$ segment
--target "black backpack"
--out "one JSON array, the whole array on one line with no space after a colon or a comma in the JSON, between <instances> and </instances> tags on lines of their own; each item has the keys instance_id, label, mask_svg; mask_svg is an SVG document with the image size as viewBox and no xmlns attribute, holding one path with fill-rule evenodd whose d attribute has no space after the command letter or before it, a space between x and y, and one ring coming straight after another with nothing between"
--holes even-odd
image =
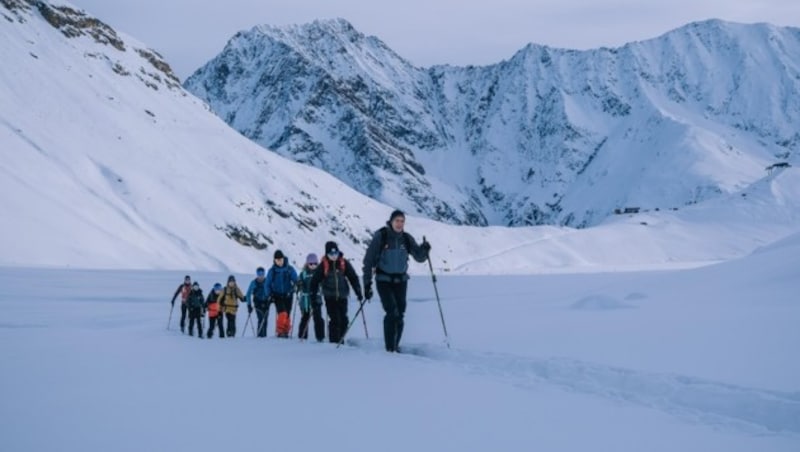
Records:
<instances>
[{"instance_id":1,"label":"black backpack","mask_svg":"<svg viewBox=\"0 0 800 452\"><path fill-rule=\"evenodd\" d=\"M196 291L192 291L191 290L187 299L187 303L188 307L196 309L204 307L204 297L201 289Z\"/></svg>"},{"instance_id":2,"label":"black backpack","mask_svg":"<svg viewBox=\"0 0 800 452\"><path fill-rule=\"evenodd\" d=\"M383 226L380 230L381 234L381 241L380 252L382 253L384 249L386 249L388 241L388 231L387 226ZM402 232L405 243L406 248L406 252L411 253L411 240L409 234L404 231Z\"/></svg>"},{"instance_id":3,"label":"black backpack","mask_svg":"<svg viewBox=\"0 0 800 452\"><path fill-rule=\"evenodd\" d=\"M259 282L256 278L253 293L253 301L257 303L262 303L268 301L264 298L265 288L265 284L266 280L261 281Z\"/></svg>"}]
</instances>

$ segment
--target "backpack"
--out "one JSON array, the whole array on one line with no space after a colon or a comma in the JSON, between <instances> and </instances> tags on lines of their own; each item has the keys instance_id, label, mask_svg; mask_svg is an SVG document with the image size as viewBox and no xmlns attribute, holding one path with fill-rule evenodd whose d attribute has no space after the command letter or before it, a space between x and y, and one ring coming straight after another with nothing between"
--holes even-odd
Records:
<instances>
[{"instance_id":1,"label":"backpack","mask_svg":"<svg viewBox=\"0 0 800 452\"><path fill-rule=\"evenodd\" d=\"M198 290L199 291L193 291L189 293L187 300L187 304L189 308L203 308L204 304L204 297L202 291Z\"/></svg>"},{"instance_id":2,"label":"backpack","mask_svg":"<svg viewBox=\"0 0 800 452\"><path fill-rule=\"evenodd\" d=\"M218 316L220 312L220 306L217 300L219 293L212 290L207 300L206 306L208 313L209 318L214 318Z\"/></svg>"},{"instance_id":3,"label":"backpack","mask_svg":"<svg viewBox=\"0 0 800 452\"><path fill-rule=\"evenodd\" d=\"M291 281L291 270L288 265L280 271L273 270L273 278L270 286L271 292L282 296L291 295L293 288Z\"/></svg>"},{"instance_id":4,"label":"backpack","mask_svg":"<svg viewBox=\"0 0 800 452\"><path fill-rule=\"evenodd\" d=\"M328 276L330 264L329 263L329 259L323 257L321 264L323 268L323 276L326 277ZM339 264L339 269L343 275L345 272L346 267L345 258L340 257L336 260Z\"/></svg>"},{"instance_id":5,"label":"backpack","mask_svg":"<svg viewBox=\"0 0 800 452\"><path fill-rule=\"evenodd\" d=\"M380 229L381 235L381 244L380 248L381 252L388 246L388 230L386 226L384 226ZM411 253L411 242L410 235L404 231L402 232L405 243L406 248L406 252Z\"/></svg>"},{"instance_id":6,"label":"backpack","mask_svg":"<svg viewBox=\"0 0 800 452\"><path fill-rule=\"evenodd\" d=\"M183 284L181 288L181 298L183 303L186 303L186 301L191 291L191 285L185 284Z\"/></svg>"},{"instance_id":7,"label":"backpack","mask_svg":"<svg viewBox=\"0 0 800 452\"><path fill-rule=\"evenodd\" d=\"M264 297L265 289L264 285L265 285L266 280L259 282L256 278L253 293L253 301L257 303L261 303L267 301Z\"/></svg>"}]
</instances>

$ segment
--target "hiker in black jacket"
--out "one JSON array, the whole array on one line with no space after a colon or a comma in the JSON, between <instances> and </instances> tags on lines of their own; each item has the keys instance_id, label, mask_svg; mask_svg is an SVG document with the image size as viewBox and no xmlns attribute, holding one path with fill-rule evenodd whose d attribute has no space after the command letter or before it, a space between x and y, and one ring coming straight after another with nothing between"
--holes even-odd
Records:
<instances>
[{"instance_id":1,"label":"hiker in black jacket","mask_svg":"<svg viewBox=\"0 0 800 452\"><path fill-rule=\"evenodd\" d=\"M372 299L372 279L374 275L379 296L385 313L384 320L384 336L386 351L397 352L404 326L404 315L406 308L408 257L412 256L417 262L423 262L427 259L431 246L426 240L419 246L412 236L404 231L405 216L402 211L395 209L386 225L375 232L363 260L364 293L367 300Z\"/></svg>"},{"instance_id":2,"label":"hiker in black jacket","mask_svg":"<svg viewBox=\"0 0 800 452\"><path fill-rule=\"evenodd\" d=\"M198 337L202 339L204 335L202 320L205 314L205 298L197 280L192 284L190 292L185 303L188 309L189 322L189 326L188 330L189 336L193 336L195 324L197 324Z\"/></svg>"},{"instance_id":3,"label":"hiker in black jacket","mask_svg":"<svg viewBox=\"0 0 800 452\"><path fill-rule=\"evenodd\" d=\"M306 259L306 263L298 276L298 282L296 288L299 306L301 310L301 319L299 325L298 339L304 340L308 338L308 332L310 320L313 319L313 325L314 335L318 343L325 339L325 326L322 314L322 301L318 295L312 298L310 292L310 281L318 266L318 259L316 254L310 252Z\"/></svg>"},{"instance_id":4,"label":"hiker in black jacket","mask_svg":"<svg viewBox=\"0 0 800 452\"><path fill-rule=\"evenodd\" d=\"M330 241L325 244L325 254L314 272L309 285L311 300L315 299L319 293L319 286L322 285L322 293L329 318L329 342L338 343L343 339L349 320L347 314L347 301L349 293L349 285L353 289L359 302L363 301L362 293L357 274L351 264L346 260L335 242Z\"/></svg>"}]
</instances>

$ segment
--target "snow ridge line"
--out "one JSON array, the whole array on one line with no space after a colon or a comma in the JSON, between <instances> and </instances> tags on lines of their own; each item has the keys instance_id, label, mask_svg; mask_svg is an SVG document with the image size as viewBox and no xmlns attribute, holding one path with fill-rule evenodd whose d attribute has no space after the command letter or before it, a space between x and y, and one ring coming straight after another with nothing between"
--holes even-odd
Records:
<instances>
[{"instance_id":1,"label":"snow ridge line","mask_svg":"<svg viewBox=\"0 0 800 452\"><path fill-rule=\"evenodd\" d=\"M800 392L786 392L758 389L680 375L651 373L563 358L533 358L502 354L449 350L433 345L403 345L402 353L460 366L481 374L495 375L512 381L522 387L543 383L556 385L571 391L618 400L659 410L694 422L736 429L756 434L800 434ZM352 344L359 347L359 340Z\"/></svg>"}]
</instances>

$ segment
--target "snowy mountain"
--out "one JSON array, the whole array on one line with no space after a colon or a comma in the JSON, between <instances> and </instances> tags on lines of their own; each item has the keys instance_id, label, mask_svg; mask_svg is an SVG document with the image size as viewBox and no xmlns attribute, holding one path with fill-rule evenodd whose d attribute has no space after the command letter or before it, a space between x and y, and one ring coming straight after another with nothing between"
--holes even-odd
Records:
<instances>
[{"instance_id":1,"label":"snowy mountain","mask_svg":"<svg viewBox=\"0 0 800 452\"><path fill-rule=\"evenodd\" d=\"M17 0L0 3L0 59L11 64L0 65L0 173L0 198L5 212L0 218L0 266L66 266L82 268L159 268L249 271L270 261L274 250L281 249L296 262L312 251L320 252L326 240L337 240L344 252L358 263L370 233L384 224L395 205L384 205L359 193L319 169L281 157L243 137L208 110L205 103L185 91L175 80L167 64L155 51L67 4ZM800 169L793 166L777 169L742 191L672 211L653 211L615 216L600 226L578 230L567 227L474 227L449 225L411 216L406 227L418 240L425 235L434 245L432 260L436 272L495 274L683 267L736 258L797 231L800 223ZM412 265L411 272L428 272L427 266ZM402 185L398 180L398 206Z\"/></svg>"},{"instance_id":2,"label":"snowy mountain","mask_svg":"<svg viewBox=\"0 0 800 452\"><path fill-rule=\"evenodd\" d=\"M342 19L285 27L258 26L235 35L220 54L188 78L184 86L209 104L214 112L246 137L289 158L320 167L366 195L437 220L458 224L485 225L520 225L547 224L583 227L598 224L618 210L633 208L656 210L674 209L741 192L767 176L766 168L777 163L800 164L800 96L800 29L759 24L747 25L712 20L688 25L657 38L616 48L577 51L529 45L508 60L487 67L414 67L376 38L363 35Z\"/></svg>"},{"instance_id":3,"label":"snowy mountain","mask_svg":"<svg viewBox=\"0 0 800 452\"><path fill-rule=\"evenodd\" d=\"M222 451L254 448L399 452L408 450L706 452L797 451L800 444L800 362L797 358L800 274L800 167L778 167L737 193L719 195L684 208L616 215L597 226L580 229L553 226L505 227L455 226L409 215L408 231L431 239L436 284L425 264L412 264L401 353L385 353L381 337L384 313L379 302L365 303L343 346L273 337L274 311L270 315L268 338L256 338L243 306L235 320L237 337L199 339L179 331L180 308L169 301L186 272L206 290L232 273L246 284L257 265L266 265L279 247L295 262L333 238L358 264L368 232L381 225L392 208L362 195L319 169L281 157L238 134L179 85L159 53L62 1L0 0L0 310L0 420L3 451ZM202 429L214 391L215 382L230 380L241 375L240 385L225 385L225 410L236 413L236 432ZM349 315L358 308L351 297ZM278 435L264 426L280 426Z\"/></svg>"}]
</instances>

